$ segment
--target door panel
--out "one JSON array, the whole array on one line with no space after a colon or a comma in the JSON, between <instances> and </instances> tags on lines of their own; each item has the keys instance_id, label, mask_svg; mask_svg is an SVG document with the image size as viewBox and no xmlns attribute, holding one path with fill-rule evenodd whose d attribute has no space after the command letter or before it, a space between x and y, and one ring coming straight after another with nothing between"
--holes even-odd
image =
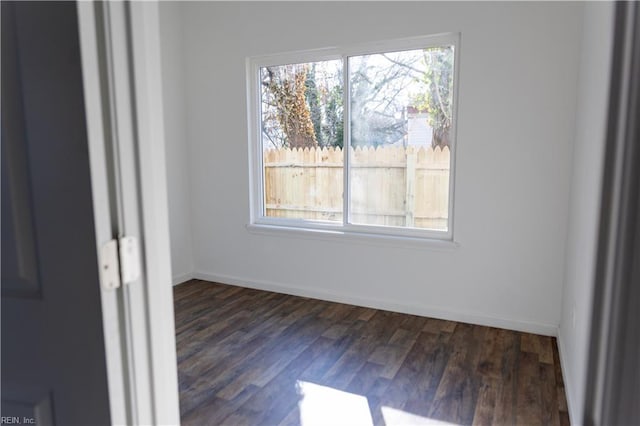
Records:
<instances>
[{"instance_id":1,"label":"door panel","mask_svg":"<svg viewBox=\"0 0 640 426\"><path fill-rule=\"evenodd\" d=\"M53 424L52 394L45 388L41 388L30 386L16 385L11 386L7 394L3 393L3 403L2 410L10 415L11 420L6 420L5 423L48 425Z\"/></svg>"},{"instance_id":2,"label":"door panel","mask_svg":"<svg viewBox=\"0 0 640 426\"><path fill-rule=\"evenodd\" d=\"M10 4L2 9L2 63L2 135L1 170L2 204L11 208L2 208L2 293L32 297L38 293L39 287L33 224L32 197L28 175L27 159L22 96L19 83L15 19Z\"/></svg>"}]
</instances>

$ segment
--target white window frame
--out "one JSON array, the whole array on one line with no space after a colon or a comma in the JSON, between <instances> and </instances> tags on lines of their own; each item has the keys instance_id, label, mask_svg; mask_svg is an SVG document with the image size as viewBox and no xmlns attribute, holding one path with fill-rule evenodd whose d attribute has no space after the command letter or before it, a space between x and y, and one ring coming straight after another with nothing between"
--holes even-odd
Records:
<instances>
[{"instance_id":1,"label":"white window frame","mask_svg":"<svg viewBox=\"0 0 640 426\"><path fill-rule=\"evenodd\" d=\"M247 86L248 130L250 178L250 218L248 230L258 233L312 236L324 238L332 238L336 235L368 240L385 241L390 239L413 242L431 242L444 247L445 243L454 241L455 156L457 143L458 99L460 52L460 33L445 33L440 34L362 44L251 57L246 59ZM349 153L351 125L350 120L350 100L348 58L355 56L430 48L445 45L454 45L453 122L451 131L448 217L446 231L349 223L350 186L349 181ZM259 77L260 67L325 61L330 60L343 60L343 80L345 84L343 99L344 140L343 147L344 163L343 222L334 222L305 219L278 218L265 216L263 151L261 129L261 95Z\"/></svg>"}]
</instances>

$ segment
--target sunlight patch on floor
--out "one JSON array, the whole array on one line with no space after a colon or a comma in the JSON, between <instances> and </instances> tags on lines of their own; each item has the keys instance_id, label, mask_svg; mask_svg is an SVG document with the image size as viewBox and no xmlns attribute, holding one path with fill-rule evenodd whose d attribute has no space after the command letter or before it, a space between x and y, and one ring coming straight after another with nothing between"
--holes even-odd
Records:
<instances>
[{"instance_id":1,"label":"sunlight patch on floor","mask_svg":"<svg viewBox=\"0 0 640 426\"><path fill-rule=\"evenodd\" d=\"M300 397L299 406L301 426L317 426L338 425L361 426L374 426L368 399L364 396L309 382L297 380L296 384L297 392ZM384 421L387 426L419 426L426 425L449 426L458 426L457 424L421 416L382 405L381 410Z\"/></svg>"},{"instance_id":2,"label":"sunlight patch on floor","mask_svg":"<svg viewBox=\"0 0 640 426\"><path fill-rule=\"evenodd\" d=\"M297 390L301 398L299 405L301 426L351 425L356 426L372 426L373 422L367 397L304 381L297 381Z\"/></svg>"},{"instance_id":3,"label":"sunlight patch on floor","mask_svg":"<svg viewBox=\"0 0 640 426\"><path fill-rule=\"evenodd\" d=\"M457 426L457 424L429 418L410 413L389 407L382 406L381 409L385 424L388 426L417 426L428 425L451 426Z\"/></svg>"}]
</instances>

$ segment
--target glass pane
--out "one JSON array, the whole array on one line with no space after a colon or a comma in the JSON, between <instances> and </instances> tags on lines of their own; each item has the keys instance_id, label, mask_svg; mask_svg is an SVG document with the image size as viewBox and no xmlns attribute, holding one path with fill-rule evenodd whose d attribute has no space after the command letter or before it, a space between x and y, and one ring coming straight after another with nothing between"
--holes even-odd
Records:
<instances>
[{"instance_id":1,"label":"glass pane","mask_svg":"<svg viewBox=\"0 0 640 426\"><path fill-rule=\"evenodd\" d=\"M349 78L351 105L350 115L351 127L349 176L350 188L350 222L356 224L428 229L446 231L448 222L450 153L452 119L454 52L454 46L443 46L424 49L349 57Z\"/></svg>"},{"instance_id":2,"label":"glass pane","mask_svg":"<svg viewBox=\"0 0 640 426\"><path fill-rule=\"evenodd\" d=\"M343 210L343 81L341 60L327 61L266 67L260 68L261 96L261 119L264 184L265 216L273 217L342 222Z\"/></svg>"}]
</instances>

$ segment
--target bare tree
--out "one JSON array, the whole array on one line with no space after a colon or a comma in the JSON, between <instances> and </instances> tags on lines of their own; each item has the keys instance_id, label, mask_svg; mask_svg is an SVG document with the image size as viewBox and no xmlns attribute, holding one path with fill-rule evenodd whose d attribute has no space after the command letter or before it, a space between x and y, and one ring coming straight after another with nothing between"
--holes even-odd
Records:
<instances>
[{"instance_id":1,"label":"bare tree","mask_svg":"<svg viewBox=\"0 0 640 426\"><path fill-rule=\"evenodd\" d=\"M312 147L317 146L316 137L310 111L305 98L306 86L306 79L308 68L306 64L291 65L262 68L262 73L263 132L274 145L285 146L292 148ZM274 120L279 126L275 125Z\"/></svg>"},{"instance_id":2,"label":"bare tree","mask_svg":"<svg viewBox=\"0 0 640 426\"><path fill-rule=\"evenodd\" d=\"M432 146L449 146L452 121L453 81L453 46L443 46L419 50L363 56L352 58L351 63L353 70L350 77L351 93L351 105L352 145L377 145L396 142L407 133L406 109L411 107L428 113L428 122L432 129Z\"/></svg>"},{"instance_id":3,"label":"bare tree","mask_svg":"<svg viewBox=\"0 0 640 426\"><path fill-rule=\"evenodd\" d=\"M351 136L350 141L351 146L375 146L396 143L404 139L408 132L407 110L414 109L428 112L428 122L433 130L432 145L449 146L452 120L453 70L453 45L425 49L349 57L349 75ZM341 61L323 62L266 67L261 69L262 97L262 131L264 139L276 147L343 146L343 112L342 97L344 92Z\"/></svg>"}]
</instances>

